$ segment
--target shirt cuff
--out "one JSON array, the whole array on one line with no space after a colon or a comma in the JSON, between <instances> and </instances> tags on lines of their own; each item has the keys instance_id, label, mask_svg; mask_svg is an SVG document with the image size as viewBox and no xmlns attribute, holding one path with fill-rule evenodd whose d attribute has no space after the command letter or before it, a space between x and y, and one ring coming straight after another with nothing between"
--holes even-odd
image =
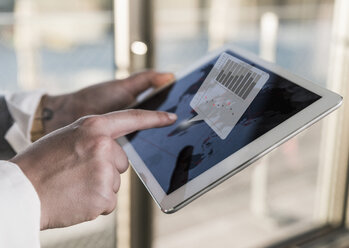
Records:
<instances>
[{"instance_id":1,"label":"shirt cuff","mask_svg":"<svg viewBox=\"0 0 349 248\"><path fill-rule=\"evenodd\" d=\"M30 133L32 126L35 113L39 103L44 93L43 91L34 91L32 92L22 92L10 94L5 95L9 111L14 121L13 125L8 131L5 136L5 138L7 141L17 153L21 152L25 149L32 143Z\"/></svg>"},{"instance_id":2,"label":"shirt cuff","mask_svg":"<svg viewBox=\"0 0 349 248\"><path fill-rule=\"evenodd\" d=\"M40 248L40 243L39 233L40 229L40 200L33 186L29 180L16 164L6 161L0 161L0 193L1 197L0 212L0 247L21 247Z\"/></svg>"}]
</instances>

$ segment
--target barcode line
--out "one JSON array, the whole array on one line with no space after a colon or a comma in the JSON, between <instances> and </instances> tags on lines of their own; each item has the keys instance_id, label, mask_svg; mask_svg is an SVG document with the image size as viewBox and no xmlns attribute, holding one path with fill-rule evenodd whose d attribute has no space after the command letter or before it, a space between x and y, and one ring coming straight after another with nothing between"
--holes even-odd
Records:
<instances>
[{"instance_id":1,"label":"barcode line","mask_svg":"<svg viewBox=\"0 0 349 248\"><path fill-rule=\"evenodd\" d=\"M239 96L244 99L243 97L246 90L247 88L248 90L248 88L251 84L253 80L253 79L251 76L243 87L241 91L240 93L239 91Z\"/></svg>"},{"instance_id":2,"label":"barcode line","mask_svg":"<svg viewBox=\"0 0 349 248\"><path fill-rule=\"evenodd\" d=\"M227 88L232 92L241 98L245 100L246 98L260 79L261 75L256 73L252 71L247 67L241 64L235 62L229 59L228 59L216 78L217 83L218 82Z\"/></svg>"},{"instance_id":3,"label":"barcode line","mask_svg":"<svg viewBox=\"0 0 349 248\"><path fill-rule=\"evenodd\" d=\"M242 72L241 79L239 82L239 84L236 89L235 93L238 95L239 95L238 93L240 90L243 84L244 80L246 76L245 73L249 70L246 68L244 68Z\"/></svg>"},{"instance_id":4,"label":"barcode line","mask_svg":"<svg viewBox=\"0 0 349 248\"><path fill-rule=\"evenodd\" d=\"M236 94L241 97L242 97L240 93L241 93L241 92L244 88L246 83L250 77L251 73L249 71L244 77L241 83L236 91Z\"/></svg>"},{"instance_id":5,"label":"barcode line","mask_svg":"<svg viewBox=\"0 0 349 248\"><path fill-rule=\"evenodd\" d=\"M224 72L224 70L221 70L219 74L216 79L218 81L220 81L220 79Z\"/></svg>"},{"instance_id":6,"label":"barcode line","mask_svg":"<svg viewBox=\"0 0 349 248\"><path fill-rule=\"evenodd\" d=\"M221 77L216 81L220 81L224 80L224 79L226 75L224 72L227 71L227 70L231 63L235 63L233 61L229 59L226 63L222 69L222 73Z\"/></svg>"},{"instance_id":7,"label":"barcode line","mask_svg":"<svg viewBox=\"0 0 349 248\"><path fill-rule=\"evenodd\" d=\"M249 87L248 89L243 96L244 101L248 95L252 89L253 89L256 84L254 81Z\"/></svg>"},{"instance_id":8,"label":"barcode line","mask_svg":"<svg viewBox=\"0 0 349 248\"><path fill-rule=\"evenodd\" d=\"M224 85L228 88L229 88L229 84L230 86L233 81L235 77L234 75L236 70L237 72L238 65L237 63L234 63L232 70L232 74L229 79L227 83Z\"/></svg>"}]
</instances>

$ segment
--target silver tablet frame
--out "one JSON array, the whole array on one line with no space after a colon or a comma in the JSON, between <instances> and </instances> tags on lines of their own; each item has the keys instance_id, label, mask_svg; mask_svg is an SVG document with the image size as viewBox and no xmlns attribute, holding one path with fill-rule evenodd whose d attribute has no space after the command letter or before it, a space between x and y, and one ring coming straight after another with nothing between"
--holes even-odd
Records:
<instances>
[{"instance_id":1,"label":"silver tablet frame","mask_svg":"<svg viewBox=\"0 0 349 248\"><path fill-rule=\"evenodd\" d=\"M175 74L176 78L180 79L219 55L222 52L229 50L283 77L296 84L321 96L321 98L309 106L285 121L220 162L168 195L164 191L126 137L119 138L118 141L128 155L131 165L157 204L164 213L173 213L240 171L247 167L260 158L313 124L339 107L342 102L342 97L335 93L297 76L274 64L265 61L255 55L240 49L234 46L228 45L208 54L185 70ZM165 86L149 95L145 100L169 86Z\"/></svg>"}]
</instances>

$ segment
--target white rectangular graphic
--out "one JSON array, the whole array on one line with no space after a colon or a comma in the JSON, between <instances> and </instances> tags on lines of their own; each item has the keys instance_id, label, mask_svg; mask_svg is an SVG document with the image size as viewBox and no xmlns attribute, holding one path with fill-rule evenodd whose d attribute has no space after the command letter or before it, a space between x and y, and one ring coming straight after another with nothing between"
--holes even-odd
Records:
<instances>
[{"instance_id":1,"label":"white rectangular graphic","mask_svg":"<svg viewBox=\"0 0 349 248\"><path fill-rule=\"evenodd\" d=\"M189 105L199 114L188 122L203 120L214 130L221 139L225 139L229 134L248 107L269 78L269 74L266 73L257 68L250 65L224 52L219 58Z\"/></svg>"}]
</instances>

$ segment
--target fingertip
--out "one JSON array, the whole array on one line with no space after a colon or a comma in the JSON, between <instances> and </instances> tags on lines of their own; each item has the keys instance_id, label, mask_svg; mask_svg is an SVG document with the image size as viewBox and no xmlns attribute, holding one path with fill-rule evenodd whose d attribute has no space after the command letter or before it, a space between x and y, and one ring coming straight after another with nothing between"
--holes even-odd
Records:
<instances>
[{"instance_id":1,"label":"fingertip","mask_svg":"<svg viewBox=\"0 0 349 248\"><path fill-rule=\"evenodd\" d=\"M178 117L177 116L176 114L172 113L167 113L168 117L171 121L176 121Z\"/></svg>"},{"instance_id":2,"label":"fingertip","mask_svg":"<svg viewBox=\"0 0 349 248\"><path fill-rule=\"evenodd\" d=\"M155 87L159 87L165 85L174 81L175 79L175 75L172 73L156 73L153 79L153 83Z\"/></svg>"},{"instance_id":3,"label":"fingertip","mask_svg":"<svg viewBox=\"0 0 349 248\"><path fill-rule=\"evenodd\" d=\"M174 74L169 72L164 72L166 73L160 73L161 77L164 79L170 80L174 80L175 79L175 75Z\"/></svg>"}]
</instances>

